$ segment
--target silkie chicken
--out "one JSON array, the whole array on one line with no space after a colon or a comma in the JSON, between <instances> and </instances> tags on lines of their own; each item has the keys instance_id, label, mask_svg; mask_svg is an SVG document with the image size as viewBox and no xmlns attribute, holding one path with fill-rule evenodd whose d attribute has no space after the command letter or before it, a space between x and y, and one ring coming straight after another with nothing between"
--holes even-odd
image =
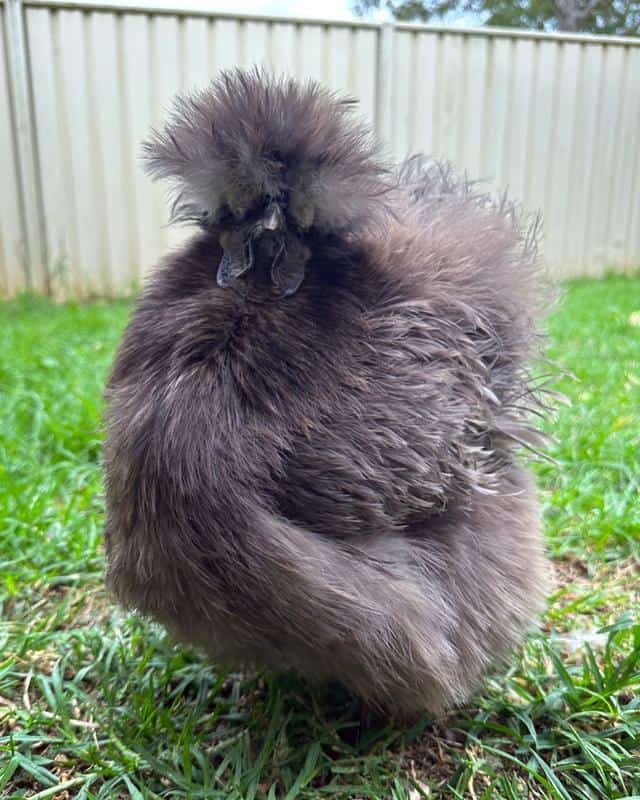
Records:
<instances>
[{"instance_id":1,"label":"silkie chicken","mask_svg":"<svg viewBox=\"0 0 640 800\"><path fill-rule=\"evenodd\" d=\"M408 714L425 709L435 713L465 701L489 669L515 648L542 607L545 570L538 509L532 479L516 451L538 445L532 418L541 402L528 367L538 351L538 327L546 304L534 230L512 204L493 201L445 165L419 158L391 168L349 102L318 85L237 70L223 74L204 91L178 97L168 122L144 143L147 172L171 185L174 220L195 223L200 230L179 250L163 258L146 284L119 349L107 388L106 466L108 583L123 606L137 609L223 664L298 671L313 681L337 680L376 708Z\"/></svg>"}]
</instances>

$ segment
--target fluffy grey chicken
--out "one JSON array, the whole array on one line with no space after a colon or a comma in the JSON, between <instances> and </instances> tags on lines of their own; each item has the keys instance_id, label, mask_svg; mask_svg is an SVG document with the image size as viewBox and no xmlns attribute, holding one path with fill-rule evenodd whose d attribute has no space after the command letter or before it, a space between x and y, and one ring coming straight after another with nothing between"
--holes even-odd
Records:
<instances>
[{"instance_id":1,"label":"fluffy grey chicken","mask_svg":"<svg viewBox=\"0 0 640 800\"><path fill-rule=\"evenodd\" d=\"M108 385L106 462L108 582L124 606L137 608L223 663L297 670L313 680L336 679L382 709L438 711L465 700L491 666L517 644L541 608L544 572L538 508L531 478L513 451L536 438L528 419L538 401L526 365L535 354L542 301L534 237L510 204L496 204L442 166L414 158L398 171L386 169L368 130L354 116L352 106L316 84L273 79L257 72L227 71L206 90L177 98L171 119L144 144L149 173L170 182L175 220L195 222L200 230L183 248L161 261L144 289L120 347Z\"/></svg>"}]
</instances>

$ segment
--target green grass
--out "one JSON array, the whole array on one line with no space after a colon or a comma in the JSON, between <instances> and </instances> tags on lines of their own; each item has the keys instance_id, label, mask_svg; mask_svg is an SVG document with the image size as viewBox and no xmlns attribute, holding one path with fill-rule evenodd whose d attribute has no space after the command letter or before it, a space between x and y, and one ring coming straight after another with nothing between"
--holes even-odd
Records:
<instances>
[{"instance_id":1,"label":"green grass","mask_svg":"<svg viewBox=\"0 0 640 800\"><path fill-rule=\"evenodd\" d=\"M413 727L397 728L379 721L361 727L354 701L335 689L310 688L292 677L230 675L174 644L158 627L118 611L103 590L100 396L107 369L130 307L124 302L58 306L30 298L0 305L0 548L0 796L10 798L370 798L572 799L640 797L640 633L638 597L640 546L640 278L613 278L598 282L573 282L552 321L552 357L578 378L562 380L559 388L572 401L549 426L555 463L537 465L555 581L543 627L468 707L439 720L421 718Z\"/></svg>"}]
</instances>

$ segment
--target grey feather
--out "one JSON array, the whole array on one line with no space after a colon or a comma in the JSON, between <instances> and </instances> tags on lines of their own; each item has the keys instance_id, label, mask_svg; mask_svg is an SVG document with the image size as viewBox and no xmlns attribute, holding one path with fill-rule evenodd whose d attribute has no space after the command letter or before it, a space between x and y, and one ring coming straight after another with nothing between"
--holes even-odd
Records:
<instances>
[{"instance_id":1,"label":"grey feather","mask_svg":"<svg viewBox=\"0 0 640 800\"><path fill-rule=\"evenodd\" d=\"M151 173L172 182L178 214L197 220L202 229L181 250L163 259L146 285L124 337L107 388L106 470L108 582L121 602L162 622L170 630L222 662L297 670L314 680L337 679L382 709L438 711L465 701L489 668L517 645L543 605L545 572L536 490L515 448L540 446L529 411L543 411L528 367L540 348L538 327L547 301L536 248L537 231L512 204L493 201L447 167L416 158L394 173L382 163L368 131L352 117L351 108L320 87L238 71L225 74L206 91L180 99L166 127L152 135L145 148ZM218 286L215 276L225 252L249 241L253 260L226 285Z\"/></svg>"}]
</instances>

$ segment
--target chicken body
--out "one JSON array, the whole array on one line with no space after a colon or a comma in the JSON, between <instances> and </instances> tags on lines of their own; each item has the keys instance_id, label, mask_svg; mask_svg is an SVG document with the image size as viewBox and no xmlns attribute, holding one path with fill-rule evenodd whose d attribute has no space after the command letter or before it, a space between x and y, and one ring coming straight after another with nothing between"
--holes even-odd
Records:
<instances>
[{"instance_id":1,"label":"chicken body","mask_svg":"<svg viewBox=\"0 0 640 800\"><path fill-rule=\"evenodd\" d=\"M164 258L147 284L125 334L109 381L106 453L108 581L118 597L224 663L296 670L315 680L338 679L373 704L387 709L438 711L465 700L489 667L515 647L542 607L544 570L538 510L532 481L514 453L514 445L532 440L526 409L535 402L525 365L534 353L540 297L536 253L512 208L495 206L441 166L413 161L398 176L379 169L364 133L327 92L235 72L180 108L165 136L157 135L150 145L153 171L178 180L178 207L203 228L181 251ZM360 162L322 157L322 136L279 139L269 125L275 115L284 132L313 91L317 131L332 125L358 139ZM244 115L246 157L285 165L247 179L223 172L230 163L241 169L224 148L229 107ZM208 115L221 141L196 138ZM273 203L278 202L283 239L272 240ZM206 146L216 155L214 166L197 162ZM267 233L255 222L267 208Z\"/></svg>"}]
</instances>

